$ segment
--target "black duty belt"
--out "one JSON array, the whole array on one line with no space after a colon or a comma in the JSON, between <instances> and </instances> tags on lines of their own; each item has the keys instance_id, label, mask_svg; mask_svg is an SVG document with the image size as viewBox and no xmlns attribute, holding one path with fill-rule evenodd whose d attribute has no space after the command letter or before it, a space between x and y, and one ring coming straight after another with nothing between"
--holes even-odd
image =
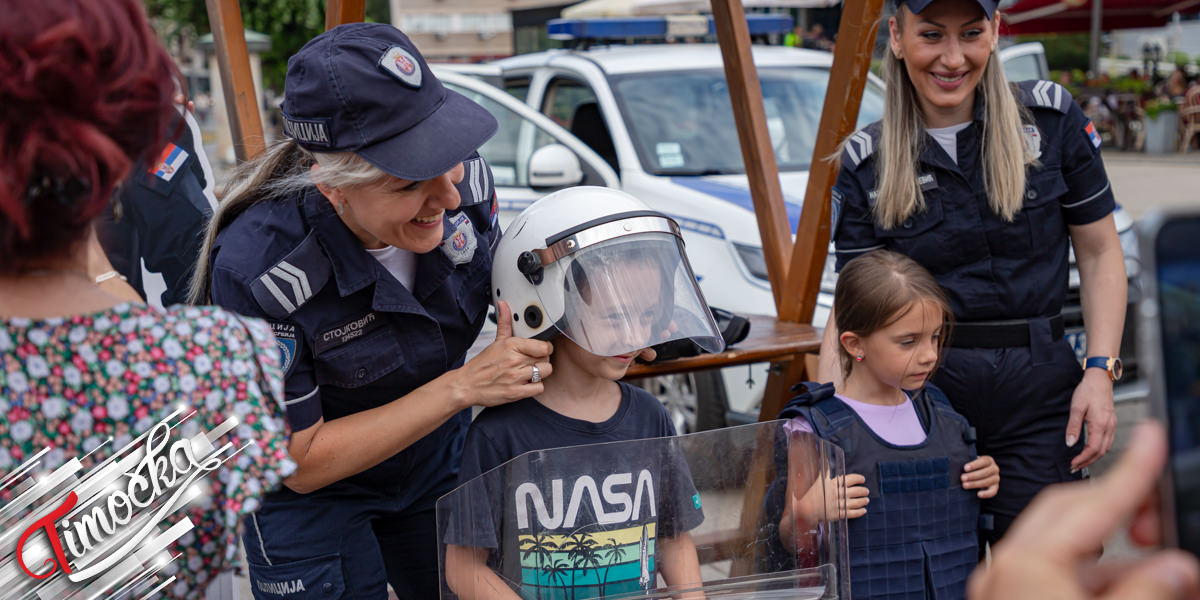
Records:
<instances>
[{"instance_id":1,"label":"black duty belt","mask_svg":"<svg viewBox=\"0 0 1200 600\"><path fill-rule=\"evenodd\" d=\"M1030 346L1029 320L1023 319L1014 320L966 322L954 322L949 345L953 347L966 348L997 348ZM1049 318L1049 324L1052 341L1057 341L1064 336L1064 319L1060 314Z\"/></svg>"}]
</instances>

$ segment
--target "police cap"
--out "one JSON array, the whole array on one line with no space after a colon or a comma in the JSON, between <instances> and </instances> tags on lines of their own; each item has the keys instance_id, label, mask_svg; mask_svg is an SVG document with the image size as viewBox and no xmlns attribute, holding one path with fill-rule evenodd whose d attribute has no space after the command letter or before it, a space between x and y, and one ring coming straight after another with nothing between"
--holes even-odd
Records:
<instances>
[{"instance_id":1,"label":"police cap","mask_svg":"<svg viewBox=\"0 0 1200 600\"><path fill-rule=\"evenodd\" d=\"M919 14L936 0L896 0L897 6L902 5L906 5L915 14ZM998 4L998 0L975 0L978 5L983 9L989 20L993 18L996 9Z\"/></svg>"},{"instance_id":2,"label":"police cap","mask_svg":"<svg viewBox=\"0 0 1200 600\"><path fill-rule=\"evenodd\" d=\"M316 152L353 152L383 171L400 179L422 181L441 175L468 158L497 130L497 121L485 108L442 85L408 37L392 25L379 23L355 23L338 26L314 38L289 59L282 108L285 132L304 148Z\"/></svg>"}]
</instances>

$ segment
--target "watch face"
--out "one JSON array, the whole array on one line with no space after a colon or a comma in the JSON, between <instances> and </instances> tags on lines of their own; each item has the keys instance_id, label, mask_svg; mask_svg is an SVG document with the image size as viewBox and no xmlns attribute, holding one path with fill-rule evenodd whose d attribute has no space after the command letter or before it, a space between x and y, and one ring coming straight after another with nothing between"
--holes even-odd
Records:
<instances>
[{"instance_id":1,"label":"watch face","mask_svg":"<svg viewBox=\"0 0 1200 600\"><path fill-rule=\"evenodd\" d=\"M1109 364L1109 369L1110 375L1113 381L1116 381L1121 379L1123 375L1123 363L1119 357L1113 357Z\"/></svg>"}]
</instances>

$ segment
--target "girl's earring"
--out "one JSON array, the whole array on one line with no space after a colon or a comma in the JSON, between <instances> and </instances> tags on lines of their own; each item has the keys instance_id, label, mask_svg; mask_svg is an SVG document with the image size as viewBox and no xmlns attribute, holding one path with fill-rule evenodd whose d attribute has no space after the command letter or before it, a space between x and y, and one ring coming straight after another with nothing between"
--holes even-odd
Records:
<instances>
[{"instance_id":1,"label":"girl's earring","mask_svg":"<svg viewBox=\"0 0 1200 600\"><path fill-rule=\"evenodd\" d=\"M861 363L864 359L864 355L860 354L855 357L856 362L857 362Z\"/></svg>"}]
</instances>

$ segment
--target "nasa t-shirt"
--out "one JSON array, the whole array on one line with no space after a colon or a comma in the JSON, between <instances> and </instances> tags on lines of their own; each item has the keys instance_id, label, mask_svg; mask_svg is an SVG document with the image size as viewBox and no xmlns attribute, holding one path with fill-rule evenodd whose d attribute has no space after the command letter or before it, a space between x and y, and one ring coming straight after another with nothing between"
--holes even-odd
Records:
<instances>
[{"instance_id":1,"label":"nasa t-shirt","mask_svg":"<svg viewBox=\"0 0 1200 600\"><path fill-rule=\"evenodd\" d=\"M464 501L453 507L445 539L458 545L498 549L488 564L525 598L592 598L654 589L657 569L655 558L658 540L691 530L704 521L701 503L686 463L673 440L651 440L675 435L667 410L645 390L621 383L622 403L612 418L599 424L565 417L530 399L484 410L469 429L459 480L464 483L518 455L500 470L457 491ZM628 442L576 448L563 447L607 442Z\"/></svg>"}]
</instances>

